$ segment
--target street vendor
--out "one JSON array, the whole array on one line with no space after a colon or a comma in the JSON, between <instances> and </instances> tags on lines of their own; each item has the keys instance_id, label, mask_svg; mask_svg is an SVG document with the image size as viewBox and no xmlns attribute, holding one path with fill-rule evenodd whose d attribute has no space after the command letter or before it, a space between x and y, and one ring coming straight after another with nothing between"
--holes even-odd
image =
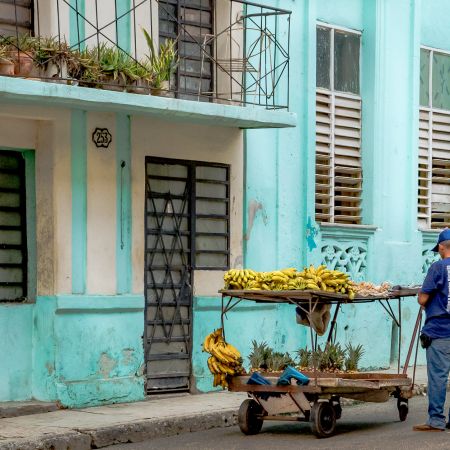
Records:
<instances>
[{"instance_id":1,"label":"street vendor","mask_svg":"<svg viewBox=\"0 0 450 450\"><path fill-rule=\"evenodd\" d=\"M425 309L426 319L420 338L422 345L426 350L428 385L428 421L424 424L413 426L414 431L443 431L450 426L450 410L447 424L444 412L444 408L448 378L450 370L450 247L450 229L446 229L439 234L438 241L433 251L439 253L441 260L433 263L429 269L418 297L419 304Z\"/></svg>"}]
</instances>

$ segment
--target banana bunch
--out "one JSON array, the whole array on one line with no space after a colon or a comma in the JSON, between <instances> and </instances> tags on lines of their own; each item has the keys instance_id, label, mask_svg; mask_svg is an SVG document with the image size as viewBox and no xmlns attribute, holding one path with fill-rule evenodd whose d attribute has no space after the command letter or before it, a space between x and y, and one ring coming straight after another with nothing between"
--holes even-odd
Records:
<instances>
[{"instance_id":1,"label":"banana bunch","mask_svg":"<svg viewBox=\"0 0 450 450\"><path fill-rule=\"evenodd\" d=\"M321 265L316 269L312 264L310 267L305 269L297 274L297 280L301 283L306 284L306 289L327 291L328 292L333 292L341 294L347 294L351 300L356 296L355 295L352 282L350 279L349 275L337 270L333 270L327 269L325 265Z\"/></svg>"},{"instance_id":2,"label":"banana bunch","mask_svg":"<svg viewBox=\"0 0 450 450\"><path fill-rule=\"evenodd\" d=\"M225 390L228 386L228 377L231 376L237 375L243 372L242 362L243 361L239 352L235 347L224 340L221 327L213 332L206 336L203 345L203 351L211 354L207 361L208 367L214 377L213 387L220 386Z\"/></svg>"},{"instance_id":3,"label":"banana bunch","mask_svg":"<svg viewBox=\"0 0 450 450\"><path fill-rule=\"evenodd\" d=\"M294 268L288 268L277 271L267 272L256 272L250 269L231 269L224 275L225 289L252 290L318 290L348 295L350 299L354 299L355 293L354 287L348 275L340 271L327 269L326 265L322 265L316 268L312 265L300 271Z\"/></svg>"}]
</instances>

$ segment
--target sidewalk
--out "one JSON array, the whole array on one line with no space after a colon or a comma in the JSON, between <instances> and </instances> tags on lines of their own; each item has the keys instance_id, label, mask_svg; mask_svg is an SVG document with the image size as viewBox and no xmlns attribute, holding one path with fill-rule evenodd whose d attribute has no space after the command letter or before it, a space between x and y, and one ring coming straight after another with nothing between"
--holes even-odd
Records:
<instances>
[{"instance_id":1,"label":"sidewalk","mask_svg":"<svg viewBox=\"0 0 450 450\"><path fill-rule=\"evenodd\" d=\"M137 442L153 438L234 425L237 420L237 411L242 401L247 397L245 393L220 392L216 393L193 395L185 394L151 397L142 402L112 405L75 410L62 410L45 413L0 419L0 450L81 450L104 447L120 443ZM418 393L422 393L426 382L426 367L417 367L415 384L419 386Z\"/></svg>"}]
</instances>

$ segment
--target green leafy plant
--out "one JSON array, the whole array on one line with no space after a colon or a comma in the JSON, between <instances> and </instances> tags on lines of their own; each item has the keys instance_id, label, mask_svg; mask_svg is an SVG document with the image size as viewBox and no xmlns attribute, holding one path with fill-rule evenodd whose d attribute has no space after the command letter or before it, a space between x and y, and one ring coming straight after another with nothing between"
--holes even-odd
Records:
<instances>
[{"instance_id":1,"label":"green leafy plant","mask_svg":"<svg viewBox=\"0 0 450 450\"><path fill-rule=\"evenodd\" d=\"M176 47L176 41L169 39L159 46L159 53L156 49L152 38L144 27L142 30L146 40L149 51L149 55L147 55L152 74L152 87L158 89L162 87L163 82L169 81L172 74L175 73L178 63L178 59Z\"/></svg>"},{"instance_id":2,"label":"green leafy plant","mask_svg":"<svg viewBox=\"0 0 450 450\"><path fill-rule=\"evenodd\" d=\"M358 365L364 353L363 347L361 344L354 346L350 343L346 347L346 352L347 354L345 360L345 367L347 371L358 371Z\"/></svg>"}]
</instances>

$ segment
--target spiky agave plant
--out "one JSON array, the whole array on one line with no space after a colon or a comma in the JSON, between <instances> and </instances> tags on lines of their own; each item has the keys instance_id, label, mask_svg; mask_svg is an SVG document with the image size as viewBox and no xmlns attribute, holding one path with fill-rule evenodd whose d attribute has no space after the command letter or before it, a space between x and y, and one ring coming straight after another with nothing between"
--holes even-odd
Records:
<instances>
[{"instance_id":1,"label":"spiky agave plant","mask_svg":"<svg viewBox=\"0 0 450 450\"><path fill-rule=\"evenodd\" d=\"M346 353L347 353L345 361L345 367L347 371L357 371L359 363L365 351L364 350L361 344L354 346L350 343L346 347Z\"/></svg>"}]
</instances>

